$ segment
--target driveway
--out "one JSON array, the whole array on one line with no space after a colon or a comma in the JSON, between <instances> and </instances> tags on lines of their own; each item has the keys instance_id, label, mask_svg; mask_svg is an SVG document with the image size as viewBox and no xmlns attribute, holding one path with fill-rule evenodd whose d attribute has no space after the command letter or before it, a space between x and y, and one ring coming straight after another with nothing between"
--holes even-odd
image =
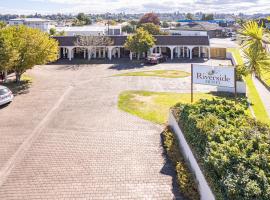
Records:
<instances>
[{"instance_id":1,"label":"driveway","mask_svg":"<svg viewBox=\"0 0 270 200\"><path fill-rule=\"evenodd\" d=\"M190 79L168 79L145 77L113 77L114 74L131 71L162 69L180 69L189 71L189 64L163 64L151 67L146 67L139 64L113 64L66 65L68 64L39 66L28 72L35 79L32 87L22 95L17 96L12 104L0 110L1 119L0 124L1 129L0 136L0 199L134 199L182 199L175 189L173 182L173 170L163 157L163 150L160 144L160 134L163 127L141 119L117 109L117 99L120 91L138 89L157 91L187 92L190 85ZM203 86L197 90L208 91L214 89Z\"/></svg>"}]
</instances>

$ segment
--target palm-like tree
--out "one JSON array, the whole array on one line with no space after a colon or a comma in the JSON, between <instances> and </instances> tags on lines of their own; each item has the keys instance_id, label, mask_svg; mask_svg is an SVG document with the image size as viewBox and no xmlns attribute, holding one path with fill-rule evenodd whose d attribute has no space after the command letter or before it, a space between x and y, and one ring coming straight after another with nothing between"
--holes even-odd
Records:
<instances>
[{"instance_id":1,"label":"palm-like tree","mask_svg":"<svg viewBox=\"0 0 270 200\"><path fill-rule=\"evenodd\" d=\"M264 52L253 51L255 50L251 48L245 48L247 49L243 49L244 63L246 70L252 74L255 74L260 77L262 73L262 72L269 71L270 71L270 57Z\"/></svg>"},{"instance_id":2,"label":"palm-like tree","mask_svg":"<svg viewBox=\"0 0 270 200\"><path fill-rule=\"evenodd\" d=\"M242 39L241 46L244 56L245 60L245 64L246 68L251 72L249 73L254 73L258 76L260 76L263 69L264 70L270 70L270 58L267 52L266 51L265 45L269 44L269 33L262 27L264 26L259 26L257 22L253 21L249 21L243 25L239 33Z\"/></svg>"}]
</instances>

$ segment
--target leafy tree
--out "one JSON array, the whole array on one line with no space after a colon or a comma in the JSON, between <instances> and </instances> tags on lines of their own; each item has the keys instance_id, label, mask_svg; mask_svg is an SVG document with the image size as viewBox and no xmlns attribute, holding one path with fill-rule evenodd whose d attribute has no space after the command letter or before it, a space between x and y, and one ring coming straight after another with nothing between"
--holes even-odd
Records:
<instances>
[{"instance_id":1,"label":"leafy tree","mask_svg":"<svg viewBox=\"0 0 270 200\"><path fill-rule=\"evenodd\" d=\"M112 25L112 26L117 25L117 22L114 20L108 20L107 24Z\"/></svg>"},{"instance_id":2,"label":"leafy tree","mask_svg":"<svg viewBox=\"0 0 270 200\"><path fill-rule=\"evenodd\" d=\"M92 22L90 18L86 15L83 13L79 13L75 19L74 20L73 25L81 26L84 25L88 25L92 24Z\"/></svg>"},{"instance_id":3,"label":"leafy tree","mask_svg":"<svg viewBox=\"0 0 270 200\"><path fill-rule=\"evenodd\" d=\"M5 22L1 21L0 22L0 29L1 29L5 27L6 27L7 24Z\"/></svg>"},{"instance_id":4,"label":"leafy tree","mask_svg":"<svg viewBox=\"0 0 270 200\"><path fill-rule=\"evenodd\" d=\"M4 66L10 68L15 71L16 77L16 81L19 82L22 74L27 70L32 68L36 65L40 65L48 63L56 60L58 56L58 45L57 41L49 37L47 33L44 33L37 29L33 29L25 26L11 26L1 30L0 31L4 39L1 46L1 54L8 50L10 58L7 58ZM12 57L14 54L15 58ZM9 49L12 48L12 51Z\"/></svg>"},{"instance_id":5,"label":"leafy tree","mask_svg":"<svg viewBox=\"0 0 270 200\"><path fill-rule=\"evenodd\" d=\"M152 23L144 23L143 25L142 23L140 27L149 32L150 34L155 35L160 35L162 34L160 30L160 27L159 26Z\"/></svg>"},{"instance_id":6,"label":"leafy tree","mask_svg":"<svg viewBox=\"0 0 270 200\"><path fill-rule=\"evenodd\" d=\"M158 14L152 13L148 13L144 14L141 18L140 17L139 24L149 23L152 23L156 25L160 25L160 20L158 16L156 15Z\"/></svg>"},{"instance_id":7,"label":"leafy tree","mask_svg":"<svg viewBox=\"0 0 270 200\"><path fill-rule=\"evenodd\" d=\"M186 19L193 20L194 19L194 15L190 13L187 13L186 15Z\"/></svg>"},{"instance_id":8,"label":"leafy tree","mask_svg":"<svg viewBox=\"0 0 270 200\"><path fill-rule=\"evenodd\" d=\"M138 56L137 58L140 59L140 54L144 52L147 52L150 48L154 46L156 39L147 31L146 31L142 28L138 28L135 33L136 34L130 35L129 35L125 43L125 48L129 49L132 52L136 52Z\"/></svg>"},{"instance_id":9,"label":"leafy tree","mask_svg":"<svg viewBox=\"0 0 270 200\"><path fill-rule=\"evenodd\" d=\"M4 76L5 82L7 77L7 72L12 69L12 68L15 64L15 63L18 58L18 54L17 50L13 48L13 37L15 33L13 30L14 29L9 29L5 28L7 29L1 29L0 32L0 72L5 75Z\"/></svg>"},{"instance_id":10,"label":"leafy tree","mask_svg":"<svg viewBox=\"0 0 270 200\"><path fill-rule=\"evenodd\" d=\"M52 36L56 35L56 29L55 28L51 28L49 31L49 35Z\"/></svg>"},{"instance_id":11,"label":"leafy tree","mask_svg":"<svg viewBox=\"0 0 270 200\"><path fill-rule=\"evenodd\" d=\"M202 20L206 20L204 21L210 20L214 20L214 15L212 14L204 14L203 13L201 21Z\"/></svg>"},{"instance_id":12,"label":"leafy tree","mask_svg":"<svg viewBox=\"0 0 270 200\"><path fill-rule=\"evenodd\" d=\"M168 22L164 21L163 21L161 26L164 28L169 28L170 26Z\"/></svg>"},{"instance_id":13,"label":"leafy tree","mask_svg":"<svg viewBox=\"0 0 270 200\"><path fill-rule=\"evenodd\" d=\"M65 35L65 31L64 30L60 32L57 32L55 28L51 28L49 31L49 35L52 36L64 36Z\"/></svg>"},{"instance_id":14,"label":"leafy tree","mask_svg":"<svg viewBox=\"0 0 270 200\"><path fill-rule=\"evenodd\" d=\"M122 27L122 31L128 33L134 33L135 30L133 26L129 24L126 25Z\"/></svg>"}]
</instances>

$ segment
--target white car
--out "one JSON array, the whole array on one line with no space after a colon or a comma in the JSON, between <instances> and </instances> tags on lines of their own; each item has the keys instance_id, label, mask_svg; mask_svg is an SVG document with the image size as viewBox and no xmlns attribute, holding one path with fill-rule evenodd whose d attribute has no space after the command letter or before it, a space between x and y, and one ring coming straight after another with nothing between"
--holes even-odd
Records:
<instances>
[{"instance_id":1,"label":"white car","mask_svg":"<svg viewBox=\"0 0 270 200\"><path fill-rule=\"evenodd\" d=\"M7 87L3 86L0 85L0 106L11 102L12 101L14 97L12 93Z\"/></svg>"}]
</instances>

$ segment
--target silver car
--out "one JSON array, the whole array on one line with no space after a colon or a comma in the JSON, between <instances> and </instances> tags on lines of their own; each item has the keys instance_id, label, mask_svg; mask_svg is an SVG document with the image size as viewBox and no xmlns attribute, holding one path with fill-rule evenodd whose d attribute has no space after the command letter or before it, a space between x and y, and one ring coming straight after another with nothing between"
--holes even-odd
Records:
<instances>
[{"instance_id":1,"label":"silver car","mask_svg":"<svg viewBox=\"0 0 270 200\"><path fill-rule=\"evenodd\" d=\"M14 97L12 93L7 87L3 86L0 85L0 106L11 102L12 101Z\"/></svg>"}]
</instances>

